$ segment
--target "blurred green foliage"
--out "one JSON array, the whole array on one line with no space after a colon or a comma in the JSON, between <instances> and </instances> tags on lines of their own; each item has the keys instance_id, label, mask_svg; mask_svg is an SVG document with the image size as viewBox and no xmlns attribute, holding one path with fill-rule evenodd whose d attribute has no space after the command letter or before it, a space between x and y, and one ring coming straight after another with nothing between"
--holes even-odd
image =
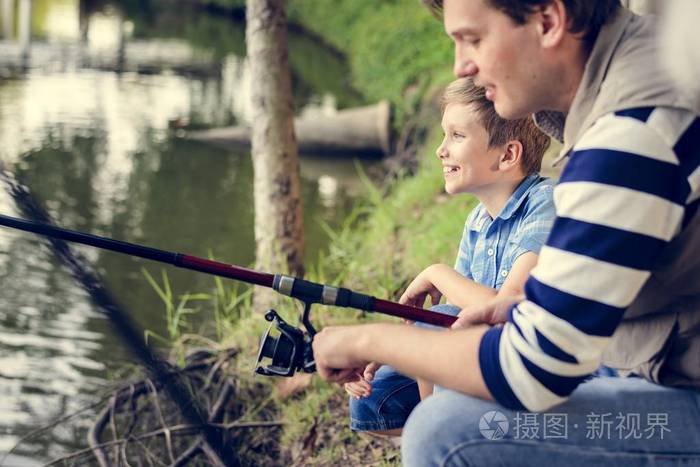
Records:
<instances>
[{"instance_id":1,"label":"blurred green foliage","mask_svg":"<svg viewBox=\"0 0 700 467\"><path fill-rule=\"evenodd\" d=\"M427 88L449 81L452 57L451 43L443 31L442 24L417 0L288 0L286 5L290 24L300 25L346 55L349 63L351 84L370 101L390 99L396 112L396 126L400 128L406 116L415 112ZM246 0L202 0L203 3L238 10L244 8Z\"/></svg>"},{"instance_id":2,"label":"blurred green foliage","mask_svg":"<svg viewBox=\"0 0 700 467\"><path fill-rule=\"evenodd\" d=\"M374 0L287 0L287 11L290 23L299 25L316 34L347 56L352 76L352 85L366 96L370 102L388 98L392 103L397 115L396 126L400 127L405 117L416 111L422 97L429 87L446 82L451 78L452 47L449 39L444 32L442 23L438 20L417 0L384 0L379 2Z\"/></svg>"},{"instance_id":3,"label":"blurred green foliage","mask_svg":"<svg viewBox=\"0 0 700 467\"><path fill-rule=\"evenodd\" d=\"M287 4L290 22L298 23L317 34L347 55L352 73L353 85L370 100L389 99L394 105L399 117L414 111L420 97L428 86L437 82L444 82L450 71L451 47L448 37L443 32L442 24L417 0L386 0L379 2L372 0L289 0Z\"/></svg>"}]
</instances>

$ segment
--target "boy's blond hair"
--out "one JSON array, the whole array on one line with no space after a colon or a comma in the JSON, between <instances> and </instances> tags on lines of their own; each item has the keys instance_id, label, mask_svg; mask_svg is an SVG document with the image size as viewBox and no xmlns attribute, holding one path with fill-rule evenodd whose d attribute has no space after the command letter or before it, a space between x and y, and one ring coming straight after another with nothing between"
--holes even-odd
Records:
<instances>
[{"instance_id":1,"label":"boy's blond hair","mask_svg":"<svg viewBox=\"0 0 700 467\"><path fill-rule=\"evenodd\" d=\"M514 120L505 120L496 113L493 103L486 98L484 89L476 86L470 78L460 78L449 84L443 93L442 102L442 112L449 104L458 104L470 106L477 113L479 122L485 128L489 139L488 144L489 148L505 145L509 141L517 140L521 142L523 149L521 161L521 169L525 176L540 172L543 155L550 144L550 139L536 127L531 117Z\"/></svg>"}]
</instances>

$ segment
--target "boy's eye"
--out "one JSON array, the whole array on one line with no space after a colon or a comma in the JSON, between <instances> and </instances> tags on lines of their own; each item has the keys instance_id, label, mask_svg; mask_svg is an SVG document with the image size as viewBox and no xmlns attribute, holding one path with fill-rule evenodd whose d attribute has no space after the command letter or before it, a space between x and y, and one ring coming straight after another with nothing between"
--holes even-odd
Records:
<instances>
[{"instance_id":1,"label":"boy's eye","mask_svg":"<svg viewBox=\"0 0 700 467\"><path fill-rule=\"evenodd\" d=\"M453 132L452 134L453 138L460 139L464 137L464 135L458 132Z\"/></svg>"}]
</instances>

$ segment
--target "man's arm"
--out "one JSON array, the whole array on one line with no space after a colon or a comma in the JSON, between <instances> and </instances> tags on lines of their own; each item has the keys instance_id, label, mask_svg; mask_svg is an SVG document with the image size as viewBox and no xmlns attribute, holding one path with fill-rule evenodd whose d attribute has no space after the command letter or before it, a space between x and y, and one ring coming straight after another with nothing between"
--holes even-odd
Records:
<instances>
[{"instance_id":1,"label":"man's arm","mask_svg":"<svg viewBox=\"0 0 700 467\"><path fill-rule=\"evenodd\" d=\"M511 308L508 322L501 328L492 328L483 337L479 351L480 366L485 382L496 400L509 408L541 411L564 401L583 380L600 365L602 354L628 306L632 303L653 270L664 248L681 229L687 201L693 194L687 175L697 171L697 159L673 152L685 135L695 117L682 111L661 109L636 109L606 116L598 120L575 147L554 195L558 215L546 247L542 249L538 264L525 286L526 300Z\"/></svg>"},{"instance_id":2,"label":"man's arm","mask_svg":"<svg viewBox=\"0 0 700 467\"><path fill-rule=\"evenodd\" d=\"M397 324L379 323L356 326L326 327L314 337L313 345L317 368L321 377L329 381L341 383L354 380L357 369L362 368L370 361L377 361L390 365L403 374L433 382L438 385L490 400L491 396L481 376L478 359L479 342L489 326L483 325L455 331L435 331Z\"/></svg>"}]
</instances>

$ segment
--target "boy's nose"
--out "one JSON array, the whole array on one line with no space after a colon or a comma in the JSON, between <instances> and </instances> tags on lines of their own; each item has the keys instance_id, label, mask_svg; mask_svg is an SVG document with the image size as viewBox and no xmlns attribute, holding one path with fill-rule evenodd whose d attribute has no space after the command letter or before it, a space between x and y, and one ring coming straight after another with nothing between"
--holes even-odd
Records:
<instances>
[{"instance_id":1,"label":"boy's nose","mask_svg":"<svg viewBox=\"0 0 700 467\"><path fill-rule=\"evenodd\" d=\"M440 144L436 150L436 154L439 159L443 159L443 158L447 157L447 152L444 146L444 144Z\"/></svg>"}]
</instances>

